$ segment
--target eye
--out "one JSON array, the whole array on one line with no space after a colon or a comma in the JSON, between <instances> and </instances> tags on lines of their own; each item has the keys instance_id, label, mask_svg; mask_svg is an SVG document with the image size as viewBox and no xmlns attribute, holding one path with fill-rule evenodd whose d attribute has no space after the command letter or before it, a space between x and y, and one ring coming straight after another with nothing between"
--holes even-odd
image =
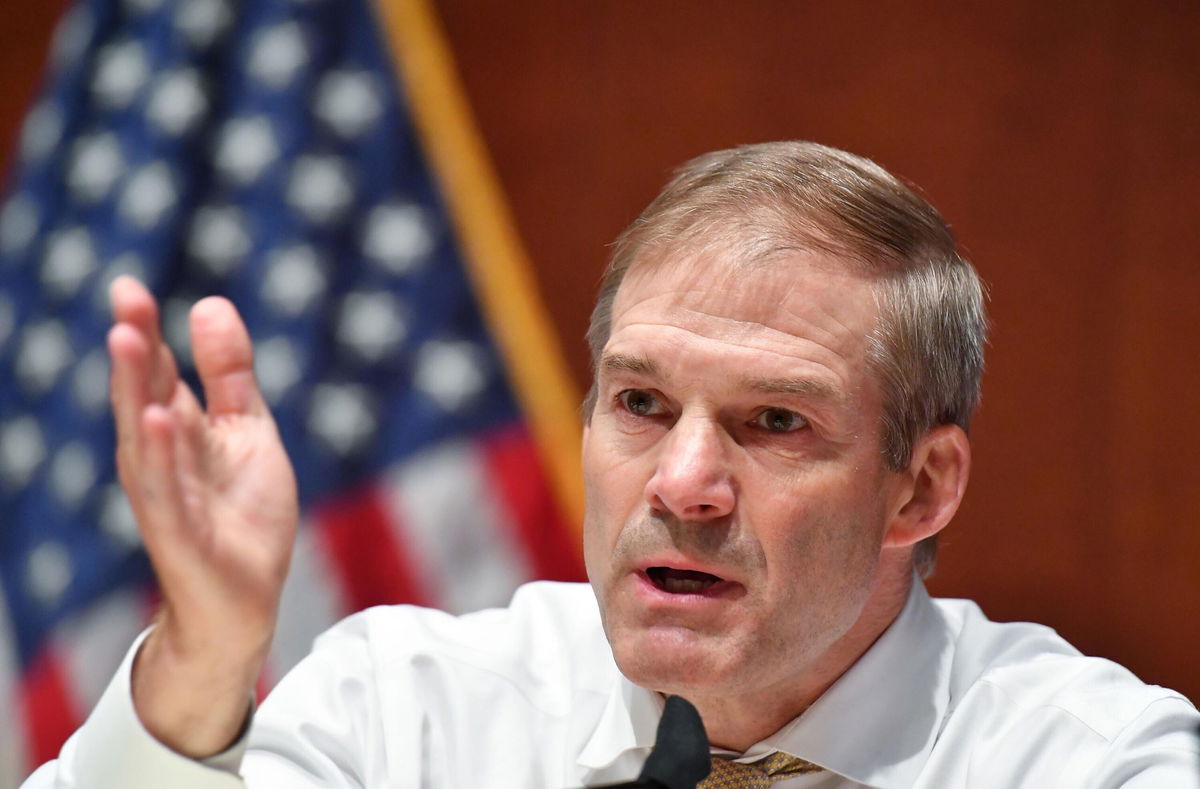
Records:
<instances>
[{"instance_id":1,"label":"eye","mask_svg":"<svg viewBox=\"0 0 1200 789\"><path fill-rule=\"evenodd\" d=\"M652 416L663 412L663 407L652 393L646 390L632 389L620 392L618 396L619 401L626 411L637 416Z\"/></svg>"},{"instance_id":2,"label":"eye","mask_svg":"<svg viewBox=\"0 0 1200 789\"><path fill-rule=\"evenodd\" d=\"M755 417L753 424L772 432L785 433L795 431L807 426L808 422L806 418L791 410L780 408L769 408L764 410Z\"/></svg>"}]
</instances>

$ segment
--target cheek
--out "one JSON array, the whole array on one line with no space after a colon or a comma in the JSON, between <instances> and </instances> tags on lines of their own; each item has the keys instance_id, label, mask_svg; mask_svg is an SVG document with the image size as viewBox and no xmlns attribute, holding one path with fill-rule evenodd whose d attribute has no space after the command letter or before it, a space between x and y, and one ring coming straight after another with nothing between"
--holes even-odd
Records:
<instances>
[{"instance_id":1,"label":"cheek","mask_svg":"<svg viewBox=\"0 0 1200 789\"><path fill-rule=\"evenodd\" d=\"M603 498L597 491L596 484L585 462L584 473L585 507L583 529L583 551L586 571L593 584L602 578L601 564L609 552L605 550L604 524L606 520L600 510L600 503Z\"/></svg>"},{"instance_id":2,"label":"cheek","mask_svg":"<svg viewBox=\"0 0 1200 789\"><path fill-rule=\"evenodd\" d=\"M610 469L597 462L585 452L583 474L585 501L583 532L583 549L586 571L593 585L607 581L608 571L612 564L614 548L626 515L624 506L619 497L628 496L627 485Z\"/></svg>"},{"instance_id":3,"label":"cheek","mask_svg":"<svg viewBox=\"0 0 1200 789\"><path fill-rule=\"evenodd\" d=\"M859 618L868 601L879 558L879 543L873 521L864 518L862 512L849 512L821 503L796 513L796 518L782 528L773 544L764 548L769 557L766 597L771 601L767 608L773 628L786 637L772 643L789 656L800 642L806 645L804 650L817 654L847 632Z\"/></svg>"},{"instance_id":4,"label":"cheek","mask_svg":"<svg viewBox=\"0 0 1200 789\"><path fill-rule=\"evenodd\" d=\"M882 546L883 526L882 508L878 503L878 491L852 489L836 484L832 480L811 478L807 484L792 487L787 495L759 496L757 510L764 518L774 519L770 528L759 530L765 553L774 560L770 563L779 583L805 585L819 581L823 587L851 588L872 572Z\"/></svg>"},{"instance_id":5,"label":"cheek","mask_svg":"<svg viewBox=\"0 0 1200 789\"><path fill-rule=\"evenodd\" d=\"M614 531L636 508L641 500L648 475L640 459L616 450L610 437L612 430L594 429L585 433L582 463L586 513L599 529Z\"/></svg>"}]
</instances>

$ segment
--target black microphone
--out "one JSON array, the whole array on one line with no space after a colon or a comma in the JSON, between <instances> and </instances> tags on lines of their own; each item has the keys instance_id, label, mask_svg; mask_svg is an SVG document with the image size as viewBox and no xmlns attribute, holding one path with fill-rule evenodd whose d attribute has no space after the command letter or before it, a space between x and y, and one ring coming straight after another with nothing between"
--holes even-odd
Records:
<instances>
[{"instance_id":1,"label":"black microphone","mask_svg":"<svg viewBox=\"0 0 1200 789\"><path fill-rule=\"evenodd\" d=\"M711 767L708 739L699 713L691 703L681 697L672 695L668 697L657 729L655 744L637 779L632 782L606 785L595 789L695 789L696 785L709 774Z\"/></svg>"}]
</instances>

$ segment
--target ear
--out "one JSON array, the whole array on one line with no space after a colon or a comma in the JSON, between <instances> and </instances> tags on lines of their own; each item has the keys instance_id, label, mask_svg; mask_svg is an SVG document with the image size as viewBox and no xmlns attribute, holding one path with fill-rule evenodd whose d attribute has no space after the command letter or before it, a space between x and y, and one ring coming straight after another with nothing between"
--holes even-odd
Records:
<instances>
[{"instance_id":1,"label":"ear","mask_svg":"<svg viewBox=\"0 0 1200 789\"><path fill-rule=\"evenodd\" d=\"M927 432L916 444L908 469L902 473L903 483L899 488L890 523L884 537L884 547L908 547L937 533L948 524L958 509L968 482L971 460L970 444L964 431L956 425L942 425Z\"/></svg>"}]
</instances>

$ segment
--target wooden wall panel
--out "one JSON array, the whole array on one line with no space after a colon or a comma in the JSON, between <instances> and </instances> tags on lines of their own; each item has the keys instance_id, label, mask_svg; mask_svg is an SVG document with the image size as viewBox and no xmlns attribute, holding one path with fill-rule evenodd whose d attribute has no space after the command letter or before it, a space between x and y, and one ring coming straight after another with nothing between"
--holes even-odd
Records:
<instances>
[{"instance_id":1,"label":"wooden wall panel","mask_svg":"<svg viewBox=\"0 0 1200 789\"><path fill-rule=\"evenodd\" d=\"M938 594L975 597L995 619L1031 619L1052 625L1086 651L1118 659L1147 679L1200 697L1193 656L1200 651L1200 264L1200 5L1165 0L1050 4L1029 0L972 4L913 2L889 9L865 0L821 4L774 0L688 3L436 0L472 100L581 385L588 374L582 338L607 244L652 196L675 164L706 150L765 139L809 138L863 153L918 184L952 222L991 289L994 326L982 412L973 433L977 465L967 503L949 531L932 589ZM0 104L0 144L12 140L16 109L30 94L53 8L35 0L10 0L0 7L0 64L7 88Z\"/></svg>"},{"instance_id":2,"label":"wooden wall panel","mask_svg":"<svg viewBox=\"0 0 1200 789\"><path fill-rule=\"evenodd\" d=\"M907 3L903 13L885 13L871 2L608 3L578 4L533 0L510 4L439 0L472 99L582 384L588 364L581 340L606 244L657 190L672 166L701 151L749 141L806 137L863 153L919 184L952 223L991 288L994 326L983 408L974 431L976 470L966 504L949 531L932 589L938 594L974 597L994 618L1046 621L1086 651L1116 658L1147 679L1200 696L1192 658L1200 649L1200 418L1197 410L1200 327L1200 203L1193 192L1200 175L1200 7L1173 3Z\"/></svg>"}]
</instances>

